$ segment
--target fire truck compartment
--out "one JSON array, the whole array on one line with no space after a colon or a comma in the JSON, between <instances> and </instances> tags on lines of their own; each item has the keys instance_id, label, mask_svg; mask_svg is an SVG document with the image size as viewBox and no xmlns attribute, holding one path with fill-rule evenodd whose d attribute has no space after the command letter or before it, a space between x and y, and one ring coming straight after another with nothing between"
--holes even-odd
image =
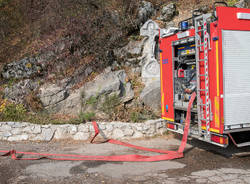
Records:
<instances>
[{"instance_id":1,"label":"fire truck compartment","mask_svg":"<svg viewBox=\"0 0 250 184\"><path fill-rule=\"evenodd\" d=\"M249 109L250 101L250 45L250 31L244 31L222 30L222 41L223 63L224 97L224 122L225 130L236 129L250 127L250 107Z\"/></svg>"}]
</instances>

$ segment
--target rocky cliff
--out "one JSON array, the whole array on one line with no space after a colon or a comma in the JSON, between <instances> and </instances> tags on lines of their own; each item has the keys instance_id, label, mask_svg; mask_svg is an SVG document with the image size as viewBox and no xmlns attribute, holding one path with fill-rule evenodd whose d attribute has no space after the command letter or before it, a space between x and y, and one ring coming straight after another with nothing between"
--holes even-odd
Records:
<instances>
[{"instance_id":1,"label":"rocky cliff","mask_svg":"<svg viewBox=\"0 0 250 184\"><path fill-rule=\"evenodd\" d=\"M140 121L159 117L160 103L160 94L158 46L158 31L160 27L165 28L177 26L178 22L191 16L191 11L198 8L204 13L210 11L213 1L197 0L164 1L156 0L146 1L132 0L79 0L75 1L69 0L50 0L40 1L26 0L22 3L17 0L0 0L0 53L1 81L0 120L13 120L38 121L43 123L56 120L56 122L67 121L80 122L93 119L111 120ZM247 1L227 1L242 7L248 6Z\"/></svg>"}]
</instances>

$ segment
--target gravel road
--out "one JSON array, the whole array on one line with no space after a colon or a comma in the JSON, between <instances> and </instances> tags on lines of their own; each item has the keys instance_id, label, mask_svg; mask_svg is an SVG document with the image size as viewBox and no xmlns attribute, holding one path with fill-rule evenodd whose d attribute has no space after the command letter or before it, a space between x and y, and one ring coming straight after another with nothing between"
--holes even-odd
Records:
<instances>
[{"instance_id":1,"label":"gravel road","mask_svg":"<svg viewBox=\"0 0 250 184\"><path fill-rule=\"evenodd\" d=\"M112 183L121 184L130 183L155 184L195 183L224 183L231 184L250 183L250 156L245 152L250 152L250 148L246 148L239 150L231 146L227 149L223 149L206 143L191 139L188 143L185 153L185 157L181 159L170 161L155 162L147 163L112 162L88 161L53 161L44 159L36 161L13 161L6 157L0 157L0 184L42 184L47 183L52 184L85 183ZM140 151L138 151L116 145L106 144L97 144L93 145L86 143L66 141L61 142L45 143L16 143L0 142L0 150L13 149L20 151L29 151L45 153L85 154L92 155L136 154L150 154ZM136 140L130 141L132 143L138 145L156 148L174 150L178 149L180 142L179 138L167 137L155 137L157 138Z\"/></svg>"}]
</instances>

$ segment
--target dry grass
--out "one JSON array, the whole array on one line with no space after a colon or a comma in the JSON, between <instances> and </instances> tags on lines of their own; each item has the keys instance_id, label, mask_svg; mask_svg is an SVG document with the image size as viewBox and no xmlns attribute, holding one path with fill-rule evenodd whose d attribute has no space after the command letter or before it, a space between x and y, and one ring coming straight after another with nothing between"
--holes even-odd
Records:
<instances>
[{"instance_id":1,"label":"dry grass","mask_svg":"<svg viewBox=\"0 0 250 184\"><path fill-rule=\"evenodd\" d=\"M54 60L50 61L49 73L54 73L58 78L73 76L79 67L87 64L92 65L95 71L101 71L104 67L109 65L112 59L109 53L122 42L126 41L126 36L138 28L134 24L133 20L135 19L137 4L138 0L134 1L112 0L107 1L103 0L85 0L81 1L65 0L49 0L39 1L28 0L24 1L14 0L1 0L5 2L0 8L0 67L7 63L17 60L27 56L31 56L39 53L53 51L53 45L63 38L70 38L73 43L69 53L63 53ZM114 12L118 13L119 22L115 23L112 18ZM63 60L62 70L58 70L58 60ZM85 51L79 55L81 49Z\"/></svg>"},{"instance_id":2,"label":"dry grass","mask_svg":"<svg viewBox=\"0 0 250 184\"><path fill-rule=\"evenodd\" d=\"M38 91L34 91L30 93L25 97L25 101L27 108L29 108L30 111L34 112L38 112L42 110L43 108L43 106L41 100L37 97Z\"/></svg>"}]
</instances>

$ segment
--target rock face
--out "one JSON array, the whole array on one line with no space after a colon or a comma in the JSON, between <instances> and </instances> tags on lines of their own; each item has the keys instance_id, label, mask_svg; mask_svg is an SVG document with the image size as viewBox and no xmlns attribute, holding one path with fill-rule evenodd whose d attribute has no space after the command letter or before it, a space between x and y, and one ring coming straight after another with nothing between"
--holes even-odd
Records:
<instances>
[{"instance_id":1,"label":"rock face","mask_svg":"<svg viewBox=\"0 0 250 184\"><path fill-rule=\"evenodd\" d=\"M113 93L118 95L122 95L122 91L121 84L125 84L126 76L126 74L124 70L116 71L118 72L112 72L109 67L105 72L97 76L94 81L90 82L83 86L82 90L84 94L84 98L87 99L88 99L92 96L98 97L102 95L103 94L111 94Z\"/></svg>"},{"instance_id":2,"label":"rock face","mask_svg":"<svg viewBox=\"0 0 250 184\"><path fill-rule=\"evenodd\" d=\"M54 58L56 53L52 52L48 52L35 56L29 58L25 58L21 60L12 62L12 63L5 65L3 68L2 74L3 78L8 79L13 78L18 79L29 78L35 76L39 76L43 74L46 70L46 66L49 61Z\"/></svg>"},{"instance_id":3,"label":"rock face","mask_svg":"<svg viewBox=\"0 0 250 184\"><path fill-rule=\"evenodd\" d=\"M56 84L46 84L42 86L41 85L39 96L40 99L43 104L44 108L45 108L51 113L70 114L74 115L78 115L80 112L81 108L81 104L80 91L78 91L70 93L69 89L65 88L66 87L59 86Z\"/></svg>"},{"instance_id":4,"label":"rock face","mask_svg":"<svg viewBox=\"0 0 250 184\"><path fill-rule=\"evenodd\" d=\"M81 105L82 103L81 92L80 90L76 90L75 92L69 94L69 96L64 100L60 102L53 105L47 107L47 109L49 109L51 113L67 114L70 115L79 115L79 112L80 114L82 108Z\"/></svg>"},{"instance_id":5,"label":"rock face","mask_svg":"<svg viewBox=\"0 0 250 184\"><path fill-rule=\"evenodd\" d=\"M117 49L114 50L114 55L118 58L124 60L130 64L128 65L134 66L138 66L138 62L140 62L142 54L143 49L144 47L145 39L141 41L136 41L132 40L125 46L121 48Z\"/></svg>"},{"instance_id":6,"label":"rock face","mask_svg":"<svg viewBox=\"0 0 250 184\"><path fill-rule=\"evenodd\" d=\"M161 100L160 95L161 97L160 90L160 81L156 81L152 83L151 83L146 87L145 87L140 95L140 98L144 104L152 109L153 111L158 112L160 109L161 104Z\"/></svg>"},{"instance_id":7,"label":"rock face","mask_svg":"<svg viewBox=\"0 0 250 184\"><path fill-rule=\"evenodd\" d=\"M33 91L34 91L39 88L38 82L33 81L29 79L28 79L21 81L11 87L9 87L5 88L4 93L5 98L6 98L16 103L23 103L26 95L27 95Z\"/></svg>"},{"instance_id":8,"label":"rock face","mask_svg":"<svg viewBox=\"0 0 250 184\"><path fill-rule=\"evenodd\" d=\"M133 99L134 97L134 92L132 88L132 86L130 82L126 83L125 83L123 87L124 87L123 91L124 89L124 94L122 100L124 103L129 101Z\"/></svg>"},{"instance_id":9,"label":"rock face","mask_svg":"<svg viewBox=\"0 0 250 184\"><path fill-rule=\"evenodd\" d=\"M171 21L174 16L175 16L177 12L176 11L176 7L174 3L171 3L167 5L162 8L160 17L157 18L160 20L166 22Z\"/></svg>"},{"instance_id":10,"label":"rock face","mask_svg":"<svg viewBox=\"0 0 250 184\"><path fill-rule=\"evenodd\" d=\"M142 1L139 8L138 14L138 18L139 26L140 26L146 22L151 16L155 14L156 11L153 6L151 2L146 1Z\"/></svg>"},{"instance_id":11,"label":"rock face","mask_svg":"<svg viewBox=\"0 0 250 184\"><path fill-rule=\"evenodd\" d=\"M74 91L70 93L69 89L64 86L61 87L57 85L53 84L47 85L43 85L40 89L41 93L40 94L40 98L46 108L54 112L65 114L69 114L78 115L82 111L86 112L89 111L93 112L98 111L98 107L103 103L103 100L106 96L115 95L118 97L120 97L122 102L126 102L131 100L135 97L130 83L125 81L127 77L124 70L117 71L113 72L109 67L105 72L99 75L92 81L87 83L79 89Z\"/></svg>"},{"instance_id":12,"label":"rock face","mask_svg":"<svg viewBox=\"0 0 250 184\"><path fill-rule=\"evenodd\" d=\"M90 99L92 97L100 98L103 95L116 95L120 97L122 97L122 101L125 102L129 101L129 100L133 99L134 95L133 91L129 82L126 82L127 76L124 70L122 70L116 71L112 72L109 67L105 72L96 77L95 80L84 85L81 89L81 90L83 97L83 101L86 100Z\"/></svg>"},{"instance_id":13,"label":"rock face","mask_svg":"<svg viewBox=\"0 0 250 184\"><path fill-rule=\"evenodd\" d=\"M41 73L42 73L43 67L44 66L40 65L36 58L25 58L19 61L8 64L4 66L2 74L3 78L7 79L14 78L18 79L23 78L27 78L33 75L35 75Z\"/></svg>"},{"instance_id":14,"label":"rock face","mask_svg":"<svg viewBox=\"0 0 250 184\"><path fill-rule=\"evenodd\" d=\"M15 61L4 66L2 71L1 72L2 77L6 79L14 78L15 79L34 78L38 76L45 76L47 73L48 66L49 64L53 65L55 61L64 60L67 62L66 57L69 53L70 49L72 48L73 42L72 38L63 38L57 41L45 49L41 49L43 50L37 55L34 55L30 57L25 58L18 61ZM59 68L64 66L61 61L61 63L55 66ZM79 54L80 54L85 51L81 50L80 49Z\"/></svg>"},{"instance_id":15,"label":"rock face","mask_svg":"<svg viewBox=\"0 0 250 184\"><path fill-rule=\"evenodd\" d=\"M158 45L158 41L159 27L157 23L151 20L148 20L142 27L140 30L140 34L141 36L145 36L147 39L145 42L143 51L142 68L142 79L145 84L146 85L156 80L160 80L160 66L158 61L158 49L157 51Z\"/></svg>"},{"instance_id":16,"label":"rock face","mask_svg":"<svg viewBox=\"0 0 250 184\"><path fill-rule=\"evenodd\" d=\"M250 2L246 0L239 0L235 5L236 7L241 8L248 8L248 4L250 4Z\"/></svg>"},{"instance_id":17,"label":"rock face","mask_svg":"<svg viewBox=\"0 0 250 184\"><path fill-rule=\"evenodd\" d=\"M40 87L40 94L39 94L41 102L42 102L44 107L52 106L64 100L69 96L69 92L67 88L64 87L66 86L59 86L55 84L50 84L46 83Z\"/></svg>"},{"instance_id":18,"label":"rock face","mask_svg":"<svg viewBox=\"0 0 250 184\"><path fill-rule=\"evenodd\" d=\"M112 98L112 96L114 100L118 99L119 101L124 103L129 101L133 99L134 97L134 93L132 89L130 82L126 82L127 76L124 70L116 71L112 72L108 67L105 72L96 77L95 80L86 84L81 88L82 106L82 111L85 112L91 111L92 112L98 112L105 111L103 108L105 107L101 104L108 103L113 103L106 100L108 96L109 97ZM102 116L100 112L95 114Z\"/></svg>"}]
</instances>

